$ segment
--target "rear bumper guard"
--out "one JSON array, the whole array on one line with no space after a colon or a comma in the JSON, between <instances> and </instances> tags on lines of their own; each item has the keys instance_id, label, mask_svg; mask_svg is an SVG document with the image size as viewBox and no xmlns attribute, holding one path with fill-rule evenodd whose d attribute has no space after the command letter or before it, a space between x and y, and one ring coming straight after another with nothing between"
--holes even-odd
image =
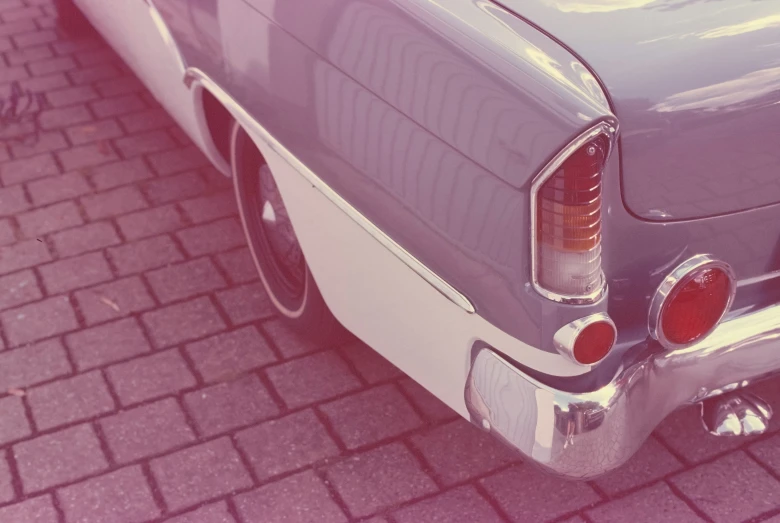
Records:
<instances>
[{"instance_id":1,"label":"rear bumper guard","mask_svg":"<svg viewBox=\"0 0 780 523\"><path fill-rule=\"evenodd\" d=\"M780 371L780 303L757 311L745 314L723 323L706 339L688 348L672 351L645 352L643 356L625 362L611 382L599 390L583 393L572 393L554 389L523 373L490 349L481 349L474 359L467 381L465 393L466 404L474 423L491 433L549 472L566 477L585 479L598 476L617 468L631 457L660 422L676 408L740 388Z\"/></svg>"}]
</instances>

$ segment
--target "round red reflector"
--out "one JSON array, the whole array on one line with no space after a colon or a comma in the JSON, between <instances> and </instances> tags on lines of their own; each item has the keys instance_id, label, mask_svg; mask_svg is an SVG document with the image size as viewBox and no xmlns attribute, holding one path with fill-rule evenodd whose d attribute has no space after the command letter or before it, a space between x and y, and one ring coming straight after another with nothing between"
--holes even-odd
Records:
<instances>
[{"instance_id":1,"label":"round red reflector","mask_svg":"<svg viewBox=\"0 0 780 523\"><path fill-rule=\"evenodd\" d=\"M692 343L707 335L719 322L729 304L732 284L730 276L723 269L710 267L697 270L679 282L669 294L661 311L660 323L664 337L670 342L679 345Z\"/></svg>"},{"instance_id":2,"label":"round red reflector","mask_svg":"<svg viewBox=\"0 0 780 523\"><path fill-rule=\"evenodd\" d=\"M593 364L603 359L613 346L615 341L615 331L612 325L608 322L600 321L591 324L586 327L580 332L575 341L573 349L573 355L577 362L587 365Z\"/></svg>"}]
</instances>

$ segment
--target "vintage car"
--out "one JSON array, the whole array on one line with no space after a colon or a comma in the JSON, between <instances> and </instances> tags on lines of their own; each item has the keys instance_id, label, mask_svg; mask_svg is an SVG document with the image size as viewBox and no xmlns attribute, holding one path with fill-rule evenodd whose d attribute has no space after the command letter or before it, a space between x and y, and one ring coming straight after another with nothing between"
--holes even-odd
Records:
<instances>
[{"instance_id":1,"label":"vintage car","mask_svg":"<svg viewBox=\"0 0 780 523\"><path fill-rule=\"evenodd\" d=\"M625 463L670 411L700 403L704 428L715 435L753 435L767 429L771 406L743 387L780 372L780 1L638 0L58 0L61 23L77 32L86 19L100 31L222 174L232 177L246 236L263 283L279 314L310 336L335 344L350 331L464 416L546 470L565 477L591 478Z\"/></svg>"}]
</instances>

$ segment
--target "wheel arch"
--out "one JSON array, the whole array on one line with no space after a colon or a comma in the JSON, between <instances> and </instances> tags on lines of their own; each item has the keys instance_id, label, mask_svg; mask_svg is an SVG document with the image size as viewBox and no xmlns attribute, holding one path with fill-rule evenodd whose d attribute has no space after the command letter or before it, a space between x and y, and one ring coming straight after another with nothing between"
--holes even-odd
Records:
<instances>
[{"instance_id":1,"label":"wheel arch","mask_svg":"<svg viewBox=\"0 0 780 523\"><path fill-rule=\"evenodd\" d=\"M224 175L228 177L232 177L230 145L233 126L236 121L233 115L213 93L205 86L199 82L192 85L193 106L198 129L200 135L203 152L217 169Z\"/></svg>"}]
</instances>

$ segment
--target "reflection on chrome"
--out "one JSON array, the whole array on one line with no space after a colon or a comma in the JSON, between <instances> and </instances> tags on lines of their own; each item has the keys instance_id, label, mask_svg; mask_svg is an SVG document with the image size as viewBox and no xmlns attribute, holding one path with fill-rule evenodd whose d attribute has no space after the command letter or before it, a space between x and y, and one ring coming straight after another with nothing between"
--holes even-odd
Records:
<instances>
[{"instance_id":1,"label":"reflection on chrome","mask_svg":"<svg viewBox=\"0 0 780 523\"><path fill-rule=\"evenodd\" d=\"M714 111L720 109L728 109L733 106L760 99L771 94L780 89L780 67L776 67L752 72L739 78L708 86L687 91L670 96L650 109L659 112L671 112L687 110L697 110Z\"/></svg>"},{"instance_id":2,"label":"reflection on chrome","mask_svg":"<svg viewBox=\"0 0 780 523\"><path fill-rule=\"evenodd\" d=\"M716 436L746 436L762 434L768 429L773 413L771 406L763 399L751 393L745 392L735 392L703 402L701 416L702 422L709 433Z\"/></svg>"},{"instance_id":3,"label":"reflection on chrome","mask_svg":"<svg viewBox=\"0 0 780 523\"><path fill-rule=\"evenodd\" d=\"M473 423L485 429L549 472L569 477L586 478L598 476L619 466L631 457L660 422L676 408L697 403L704 398L713 398L740 385L755 382L780 370L780 303L721 324L708 338L688 348L664 352L651 345L637 347L638 352L627 352L621 369L609 384L593 392L575 393L554 389L525 374L492 350L482 348L476 355L466 383L465 399ZM751 410L741 410L735 414L743 433L760 429L755 412L761 413L758 402L751 401ZM715 429L720 418L710 418ZM764 408L764 420L772 415ZM737 396L721 398L726 401ZM748 426L742 427L743 418Z\"/></svg>"}]
</instances>

